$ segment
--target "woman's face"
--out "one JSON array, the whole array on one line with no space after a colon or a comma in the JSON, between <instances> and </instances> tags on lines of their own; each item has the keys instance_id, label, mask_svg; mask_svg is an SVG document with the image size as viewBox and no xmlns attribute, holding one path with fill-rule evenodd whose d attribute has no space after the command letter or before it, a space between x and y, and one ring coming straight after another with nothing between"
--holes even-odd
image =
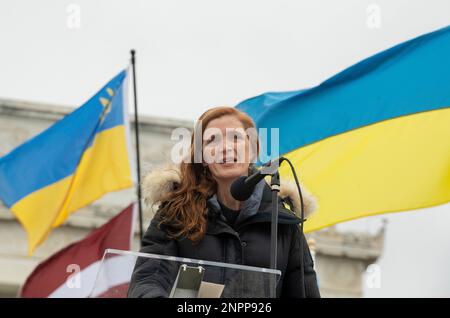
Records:
<instances>
[{"instance_id":1,"label":"woman's face","mask_svg":"<svg viewBox=\"0 0 450 318\"><path fill-rule=\"evenodd\" d=\"M233 180L242 175L248 175L248 171L251 155L250 139L245 130L242 123L234 116L230 115L226 115L210 121L203 134L203 165L207 166L216 181L220 181Z\"/></svg>"}]
</instances>

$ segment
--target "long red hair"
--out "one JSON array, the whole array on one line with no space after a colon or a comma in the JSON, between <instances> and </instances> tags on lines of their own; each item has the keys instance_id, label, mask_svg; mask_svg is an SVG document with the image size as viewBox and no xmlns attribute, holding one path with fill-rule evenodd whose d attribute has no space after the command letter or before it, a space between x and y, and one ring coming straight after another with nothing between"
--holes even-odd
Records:
<instances>
[{"instance_id":1,"label":"long red hair","mask_svg":"<svg viewBox=\"0 0 450 318\"><path fill-rule=\"evenodd\" d=\"M190 149L190 160L181 162L180 167L180 182L172 192L166 194L162 200L156 216L160 221L159 225L164 224L171 238L187 238L193 241L200 241L204 236L207 225L207 213L208 215L207 201L217 190L217 184L209 170L204 168L203 164L194 161L195 145L195 133L192 135ZM220 117L229 115L234 116L241 122L245 130L249 128L257 129L252 119L245 113L240 111L233 107L217 107L208 110L200 116L195 129L199 129L199 124L201 123L201 140L203 140L203 135L206 128L211 121ZM259 143L257 139L257 153L259 149ZM254 166L250 162L249 171Z\"/></svg>"}]
</instances>

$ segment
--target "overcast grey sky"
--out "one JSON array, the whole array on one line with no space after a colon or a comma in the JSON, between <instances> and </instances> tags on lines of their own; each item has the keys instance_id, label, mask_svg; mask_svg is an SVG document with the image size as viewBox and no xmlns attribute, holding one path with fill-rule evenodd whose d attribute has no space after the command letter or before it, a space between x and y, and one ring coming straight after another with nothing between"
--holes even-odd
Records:
<instances>
[{"instance_id":1,"label":"overcast grey sky","mask_svg":"<svg viewBox=\"0 0 450 318\"><path fill-rule=\"evenodd\" d=\"M138 85L140 110L144 114L193 120L209 107L221 105L234 105L242 100L267 91L294 90L314 86L341 70L366 57L401 42L450 24L450 0L389 0L377 1L355 0L271 0L177 0L129 0L80 1L48 0L32 1L2 0L0 6L0 97L78 106L86 100L114 75L127 65L131 48L137 49ZM450 282L447 271L450 266L450 204L442 206L421 211L378 216L341 224L338 228L362 231L376 231L383 217L388 219L384 256L378 262L381 269L381 288L371 289L365 287L367 297L450 296Z\"/></svg>"}]
</instances>

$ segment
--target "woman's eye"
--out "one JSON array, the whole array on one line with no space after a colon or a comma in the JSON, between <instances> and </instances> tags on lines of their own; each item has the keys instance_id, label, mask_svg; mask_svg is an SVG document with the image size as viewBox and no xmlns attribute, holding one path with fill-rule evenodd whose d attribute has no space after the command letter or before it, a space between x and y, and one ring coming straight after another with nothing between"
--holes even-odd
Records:
<instances>
[{"instance_id":1,"label":"woman's eye","mask_svg":"<svg viewBox=\"0 0 450 318\"><path fill-rule=\"evenodd\" d=\"M240 141L244 139L243 135L239 134L235 135L234 136L234 140L235 142Z\"/></svg>"},{"instance_id":2,"label":"woman's eye","mask_svg":"<svg viewBox=\"0 0 450 318\"><path fill-rule=\"evenodd\" d=\"M212 136L206 140L206 143L207 145L212 143L216 142L217 139L214 135Z\"/></svg>"}]
</instances>

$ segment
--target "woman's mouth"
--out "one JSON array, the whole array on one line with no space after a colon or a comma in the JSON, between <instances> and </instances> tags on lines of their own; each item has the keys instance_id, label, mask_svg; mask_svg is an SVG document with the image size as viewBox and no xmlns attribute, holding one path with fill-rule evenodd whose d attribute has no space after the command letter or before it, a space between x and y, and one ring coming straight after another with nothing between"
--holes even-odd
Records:
<instances>
[{"instance_id":1,"label":"woman's mouth","mask_svg":"<svg viewBox=\"0 0 450 318\"><path fill-rule=\"evenodd\" d=\"M231 165L237 162L237 159L234 157L225 157L224 159L223 157L223 161L219 164L224 165Z\"/></svg>"}]
</instances>

